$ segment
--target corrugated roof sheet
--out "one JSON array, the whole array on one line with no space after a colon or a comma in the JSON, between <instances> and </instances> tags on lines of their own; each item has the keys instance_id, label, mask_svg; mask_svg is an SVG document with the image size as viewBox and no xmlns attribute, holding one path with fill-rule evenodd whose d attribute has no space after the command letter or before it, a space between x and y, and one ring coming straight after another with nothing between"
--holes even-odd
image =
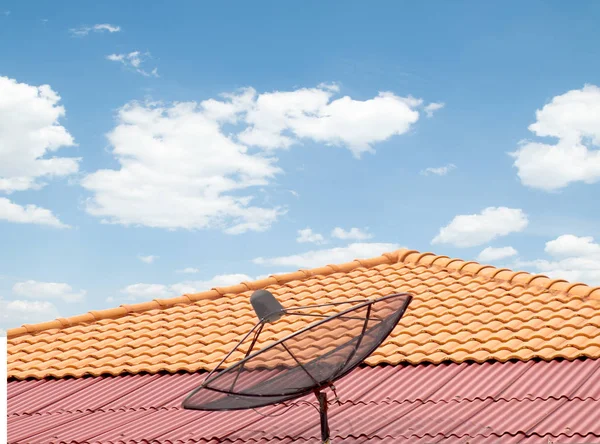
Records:
<instances>
[{"instance_id":1,"label":"corrugated roof sheet","mask_svg":"<svg viewBox=\"0 0 600 444\"><path fill-rule=\"evenodd\" d=\"M336 384L341 403L330 406L330 424L334 441L422 443L444 442L481 443L501 442L550 443L600 442L600 360L494 362L408 366L404 365L357 369ZM310 396L282 405L261 409L260 413L280 415L267 418L252 411L226 412L202 412L181 410L180 404L184 396L203 379L201 374L168 374L9 382L9 442L35 444L76 443L179 444L229 442L319 442L319 418Z\"/></svg>"},{"instance_id":2,"label":"corrugated roof sheet","mask_svg":"<svg viewBox=\"0 0 600 444\"><path fill-rule=\"evenodd\" d=\"M402 250L375 258L272 277L259 281L168 300L160 300L102 311L9 331L8 376L18 379L130 373L210 370L231 348L233 343L257 321L249 303L251 291L266 287L286 306L341 301L351 298L380 296L407 291L415 296L409 310L391 335L366 361L369 365L452 361L456 362L539 358L547 360L555 358L600 357L600 289L520 272L506 270L431 254ZM295 330L296 325L283 321L274 325L274 337L286 335Z\"/></svg>"}]
</instances>

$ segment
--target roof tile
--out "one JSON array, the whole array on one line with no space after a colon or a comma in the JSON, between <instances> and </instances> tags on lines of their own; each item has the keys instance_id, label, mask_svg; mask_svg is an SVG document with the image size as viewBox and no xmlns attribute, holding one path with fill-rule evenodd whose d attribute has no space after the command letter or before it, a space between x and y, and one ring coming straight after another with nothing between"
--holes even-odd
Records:
<instances>
[{"instance_id":1,"label":"roof tile","mask_svg":"<svg viewBox=\"0 0 600 444\"><path fill-rule=\"evenodd\" d=\"M362 368L356 369L336 384L341 403L331 403L329 414L332 437L335 442L467 443L528 442L597 442L600 435L600 385L596 376L600 371L600 360L585 359L572 361L530 362L496 362ZM262 416L252 411L222 412L185 411L181 407L181 401L204 377L200 374L177 374L173 375L144 375L36 381L11 381L8 385L8 443L135 444L180 444L232 442L239 444L253 442L319 442L319 416L308 403L315 403L313 394L283 404L260 409Z\"/></svg>"},{"instance_id":2,"label":"roof tile","mask_svg":"<svg viewBox=\"0 0 600 444\"><path fill-rule=\"evenodd\" d=\"M366 361L369 365L452 361L458 363L470 360L478 362L493 359L498 361L587 357L600 358L600 289L548 278L415 251L399 250L374 258L290 273L204 292L92 312L70 318L9 330L8 376L19 379L129 373L211 370L257 320L248 299L254 289L267 288L287 307L409 292L415 297L408 311L392 334ZM273 325L271 338L260 339L266 341L285 336L298 327L282 321Z\"/></svg>"}]
</instances>

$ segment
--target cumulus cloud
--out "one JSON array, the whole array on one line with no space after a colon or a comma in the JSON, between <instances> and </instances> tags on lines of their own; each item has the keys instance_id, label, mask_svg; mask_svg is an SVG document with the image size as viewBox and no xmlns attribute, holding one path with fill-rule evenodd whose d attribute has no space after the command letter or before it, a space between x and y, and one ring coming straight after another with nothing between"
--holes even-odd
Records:
<instances>
[{"instance_id":1,"label":"cumulus cloud","mask_svg":"<svg viewBox=\"0 0 600 444\"><path fill-rule=\"evenodd\" d=\"M345 230L340 227L335 227L332 231L331 236L338 239L347 240L364 240L369 239L373 237L373 235L369 233L358 228L354 227L349 230Z\"/></svg>"},{"instance_id":2,"label":"cumulus cloud","mask_svg":"<svg viewBox=\"0 0 600 444\"><path fill-rule=\"evenodd\" d=\"M84 25L74 28L70 29L69 32L74 36L78 36L80 37L88 35L91 32L101 33L104 32L113 33L121 31L120 26L113 25L104 23L106 24L97 24L92 26L88 26Z\"/></svg>"},{"instance_id":3,"label":"cumulus cloud","mask_svg":"<svg viewBox=\"0 0 600 444\"><path fill-rule=\"evenodd\" d=\"M498 237L521 231L528 225L528 219L525 213L520 209L514 209L503 207L487 207L480 214L462 215L457 216L446 226L441 228L437 236L432 240L432 244L449 244L459 247L471 247L481 245L490 241Z\"/></svg>"},{"instance_id":4,"label":"cumulus cloud","mask_svg":"<svg viewBox=\"0 0 600 444\"><path fill-rule=\"evenodd\" d=\"M294 91L265 93L259 95L252 89L247 89L239 96L251 100L238 100L237 113L245 112L245 121L248 126L239 136L239 140L247 145L270 149L287 148L303 139L334 146L345 146L358 158L365 152L373 152L373 144L384 141L395 135L405 134L419 118L419 112L415 109L422 105L422 100L406 97L400 97L388 92L383 92L374 98L363 101L352 99L346 96L331 100L337 91L321 87L309 89L305 88Z\"/></svg>"},{"instance_id":5,"label":"cumulus cloud","mask_svg":"<svg viewBox=\"0 0 600 444\"><path fill-rule=\"evenodd\" d=\"M578 237L574 235L562 235L555 239L546 243L545 251L552 256L557 257L587 257L600 258L600 244L594 242L594 237Z\"/></svg>"},{"instance_id":6,"label":"cumulus cloud","mask_svg":"<svg viewBox=\"0 0 600 444\"><path fill-rule=\"evenodd\" d=\"M52 302L46 301L13 300L9 301L0 298L0 329L4 330L17 327L26 324L33 324L52 320L61 316Z\"/></svg>"},{"instance_id":7,"label":"cumulus cloud","mask_svg":"<svg viewBox=\"0 0 600 444\"><path fill-rule=\"evenodd\" d=\"M477 260L483 262L492 262L518 255L518 251L510 246L505 247L497 247L499 248L492 247L488 247L481 251L477 257Z\"/></svg>"},{"instance_id":8,"label":"cumulus cloud","mask_svg":"<svg viewBox=\"0 0 600 444\"><path fill-rule=\"evenodd\" d=\"M445 105L444 103L430 103L424 107L424 110L428 118L430 118L433 116L434 112L438 110L443 108Z\"/></svg>"},{"instance_id":9,"label":"cumulus cloud","mask_svg":"<svg viewBox=\"0 0 600 444\"><path fill-rule=\"evenodd\" d=\"M287 209L257 204L253 190L266 186L281 172L273 150L288 147L304 140L345 146L355 154L372 150L371 145L407 131L420 115L415 109L422 103L418 99L398 97L390 93L382 93L370 100L359 101L344 97L332 100L335 89L319 88L259 94L251 87L199 103L189 102L170 104L132 102L119 109L116 128L108 134L113 153L120 166L117 170L100 170L85 177L81 184L94 194L87 203L87 211L109 223L140 225L170 229L182 228L193 229L218 228L232 234L267 230ZM237 133L225 133L224 127L233 124Z\"/></svg>"},{"instance_id":10,"label":"cumulus cloud","mask_svg":"<svg viewBox=\"0 0 600 444\"><path fill-rule=\"evenodd\" d=\"M58 157L54 153L61 148L75 145L73 138L60 123L60 119L66 114L64 108L58 104L61 98L48 85L32 86L0 75L0 193L10 194L14 192L39 189L45 186L48 179L65 176L78 172L79 158ZM52 226L58 228L68 228L50 210L33 205L20 205L4 197L0 197L0 220L18 223L28 223Z\"/></svg>"},{"instance_id":11,"label":"cumulus cloud","mask_svg":"<svg viewBox=\"0 0 600 444\"><path fill-rule=\"evenodd\" d=\"M283 213L283 208L268 208L251 205L253 198L248 192L249 188L266 185L280 170L275 164L277 159L258 153L253 153L223 133L218 123L206 116L202 107L195 103L179 103L167 108L156 104L142 104L133 102L119 110L117 127L108 136L115 156L121 166L118 170L104 169L86 176L82 181L82 186L94 194L85 207L88 213L103 218L106 222L127 225L142 225L159 228L174 229L178 228L191 229L219 228L235 235L251 230L264 231Z\"/></svg>"},{"instance_id":12,"label":"cumulus cloud","mask_svg":"<svg viewBox=\"0 0 600 444\"><path fill-rule=\"evenodd\" d=\"M447 175L450 171L454 170L457 167L453 164L451 163L441 167L429 167L421 171L422 176L423 175L429 175L433 174L434 175L443 176Z\"/></svg>"},{"instance_id":13,"label":"cumulus cloud","mask_svg":"<svg viewBox=\"0 0 600 444\"><path fill-rule=\"evenodd\" d=\"M573 90L555 97L540 110L536 111L536 121L527 128L539 137L550 137L558 140L553 144L537 141L523 141L515 152L511 153L521 181L524 185L548 191L558 190L574 182L595 183L600 180L600 122L600 87L593 85L586 85L581 89Z\"/></svg>"},{"instance_id":14,"label":"cumulus cloud","mask_svg":"<svg viewBox=\"0 0 600 444\"><path fill-rule=\"evenodd\" d=\"M132 52L120 54L111 54L106 56L107 60L121 63L126 67L133 70L138 73L146 77L159 77L157 68L156 67L149 71L142 68L142 64L151 57L151 54L148 52L143 53L139 51L132 51Z\"/></svg>"},{"instance_id":15,"label":"cumulus cloud","mask_svg":"<svg viewBox=\"0 0 600 444\"><path fill-rule=\"evenodd\" d=\"M139 283L130 285L122 289L121 293L125 295L128 300L150 300L156 298L167 298L179 296L185 294L195 293L208 290L212 288L229 286L241 283L241 282L254 280L250 276L243 274L225 274L221 275L217 275L208 280L195 280L185 281L170 285Z\"/></svg>"},{"instance_id":16,"label":"cumulus cloud","mask_svg":"<svg viewBox=\"0 0 600 444\"><path fill-rule=\"evenodd\" d=\"M9 199L0 197L0 220L16 223L21 223L45 225L57 228L70 228L69 226L61 222L50 210L39 207L35 205L31 205L21 206L10 201Z\"/></svg>"},{"instance_id":17,"label":"cumulus cloud","mask_svg":"<svg viewBox=\"0 0 600 444\"><path fill-rule=\"evenodd\" d=\"M58 121L66 114L64 108L59 105L60 97L49 85L33 86L5 77L0 77L0 192L8 193L40 188L45 185L44 179L67 176L78 171L79 158L59 157L53 154L61 148L75 145L73 137Z\"/></svg>"},{"instance_id":18,"label":"cumulus cloud","mask_svg":"<svg viewBox=\"0 0 600 444\"><path fill-rule=\"evenodd\" d=\"M295 240L299 243L310 243L321 244L325 242L324 236L318 233L314 233L312 229L308 227L304 229L298 230L298 236Z\"/></svg>"},{"instance_id":19,"label":"cumulus cloud","mask_svg":"<svg viewBox=\"0 0 600 444\"><path fill-rule=\"evenodd\" d=\"M518 261L517 266L527 267L544 274L552 278L559 278L574 282L583 282L590 285L600 285L600 244L595 241L593 237L580 237L570 234L559 236L559 237L546 243L545 251L552 259L539 259L531 261Z\"/></svg>"},{"instance_id":20,"label":"cumulus cloud","mask_svg":"<svg viewBox=\"0 0 600 444\"><path fill-rule=\"evenodd\" d=\"M15 295L32 299L53 299L62 300L66 302L82 302L86 294L86 290L74 291L72 287L66 283L44 282L40 282L33 280L29 280L27 281L15 283L12 290Z\"/></svg>"},{"instance_id":21,"label":"cumulus cloud","mask_svg":"<svg viewBox=\"0 0 600 444\"><path fill-rule=\"evenodd\" d=\"M374 257L400 248L399 244L389 243L352 243L345 247L340 247L327 249L315 250L293 255L268 258L259 257L252 260L257 265L303 268L313 268L330 264L335 264L347 262L357 259L362 259Z\"/></svg>"},{"instance_id":22,"label":"cumulus cloud","mask_svg":"<svg viewBox=\"0 0 600 444\"><path fill-rule=\"evenodd\" d=\"M138 259L143 262L149 264L153 263L155 260L159 258L159 256L154 255L140 256L142 255L138 256Z\"/></svg>"}]
</instances>

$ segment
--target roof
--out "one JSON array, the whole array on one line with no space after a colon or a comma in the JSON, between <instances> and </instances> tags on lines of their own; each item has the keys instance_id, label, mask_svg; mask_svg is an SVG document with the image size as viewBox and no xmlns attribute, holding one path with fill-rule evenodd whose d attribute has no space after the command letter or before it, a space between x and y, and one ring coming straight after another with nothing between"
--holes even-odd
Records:
<instances>
[{"instance_id":1,"label":"roof","mask_svg":"<svg viewBox=\"0 0 600 444\"><path fill-rule=\"evenodd\" d=\"M284 306L319 303L408 292L414 296L409 310L391 335L365 363L371 365L408 363L412 364L495 360L499 361L589 357L600 358L600 288L484 265L412 250L399 250L378 257L280 275L196 294L109 309L35 325L28 325L8 331L8 377L18 379L94 375L109 375L207 370L213 368L231 348L231 344L254 325L256 319L249 303L249 296L256 289L265 288L274 293ZM276 323L275 337L287 335L297 327L288 323Z\"/></svg>"},{"instance_id":2,"label":"roof","mask_svg":"<svg viewBox=\"0 0 600 444\"><path fill-rule=\"evenodd\" d=\"M565 360L470 363L459 364L378 366L357 369L335 384L342 404L331 404L329 414L333 442L379 442L424 443L442 442L459 443L537 443L600 442L600 360L582 359L570 362ZM314 397L306 397L289 403L260 409L261 415L249 410L236 412L203 412L183 410L180 406L184 396L202 380L202 374L159 374L48 380L13 381L8 384L9 443L47 444L90 443L182 444L230 442L238 444L251 442L264 443L319 442L319 414L304 401L314 402Z\"/></svg>"}]
</instances>

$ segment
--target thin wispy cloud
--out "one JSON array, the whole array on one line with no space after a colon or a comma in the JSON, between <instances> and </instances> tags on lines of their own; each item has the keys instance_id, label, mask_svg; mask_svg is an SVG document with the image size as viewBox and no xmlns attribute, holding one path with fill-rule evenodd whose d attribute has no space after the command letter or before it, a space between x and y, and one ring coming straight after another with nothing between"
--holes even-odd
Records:
<instances>
[{"instance_id":1,"label":"thin wispy cloud","mask_svg":"<svg viewBox=\"0 0 600 444\"><path fill-rule=\"evenodd\" d=\"M425 169L421 171L421 174L426 176L431 175L444 176L448 174L451 170L457 169L455 165L450 163L450 164L440 167L430 167Z\"/></svg>"},{"instance_id":2,"label":"thin wispy cloud","mask_svg":"<svg viewBox=\"0 0 600 444\"><path fill-rule=\"evenodd\" d=\"M298 230L298 235L296 239L297 243L309 243L320 244L325 243L325 239L323 235L314 232L311 228L308 227L304 229Z\"/></svg>"},{"instance_id":3,"label":"thin wispy cloud","mask_svg":"<svg viewBox=\"0 0 600 444\"><path fill-rule=\"evenodd\" d=\"M436 102L428 104L424 107L424 111L425 111L427 117L430 118L433 116L434 112L439 110L443 108L445 105L444 103L434 103Z\"/></svg>"},{"instance_id":4,"label":"thin wispy cloud","mask_svg":"<svg viewBox=\"0 0 600 444\"><path fill-rule=\"evenodd\" d=\"M159 256L154 255L150 255L144 256L140 255L139 257L138 255L138 259L143 262L149 264L153 263L155 260L159 258Z\"/></svg>"},{"instance_id":5,"label":"thin wispy cloud","mask_svg":"<svg viewBox=\"0 0 600 444\"><path fill-rule=\"evenodd\" d=\"M373 237L373 235L356 227L354 227L349 230L345 230L341 227L337 227L332 230L331 236L335 238L345 240L364 240L369 239Z\"/></svg>"},{"instance_id":6,"label":"thin wispy cloud","mask_svg":"<svg viewBox=\"0 0 600 444\"><path fill-rule=\"evenodd\" d=\"M188 274L195 274L200 272L201 271L197 268L193 267L186 267L186 268L178 270L177 269L177 273Z\"/></svg>"},{"instance_id":7,"label":"thin wispy cloud","mask_svg":"<svg viewBox=\"0 0 600 444\"><path fill-rule=\"evenodd\" d=\"M399 249L401 245L393 243L359 243L350 244L344 247L337 247L328 249L314 250L308 251L301 253L284 256L264 258L265 257L258 257L252 260L255 264L263 266L302 268L313 268L330 264L344 263L356 259L368 258Z\"/></svg>"},{"instance_id":8,"label":"thin wispy cloud","mask_svg":"<svg viewBox=\"0 0 600 444\"><path fill-rule=\"evenodd\" d=\"M84 290L75 291L72 286L66 283L48 282L40 282L33 280L29 280L24 282L15 283L12 289L15 295L31 299L51 299L62 300L66 302L82 302L87 292Z\"/></svg>"},{"instance_id":9,"label":"thin wispy cloud","mask_svg":"<svg viewBox=\"0 0 600 444\"><path fill-rule=\"evenodd\" d=\"M171 285L159 284L138 283L127 286L121 289L120 293L124 296L126 300L148 300L156 298L167 298L209 290L212 288L225 287L247 281L252 281L253 278L245 274L224 274L214 276L207 280L199 281L201 280L179 282ZM108 297L107 302L113 302L118 298L112 297Z\"/></svg>"},{"instance_id":10,"label":"thin wispy cloud","mask_svg":"<svg viewBox=\"0 0 600 444\"><path fill-rule=\"evenodd\" d=\"M136 72L144 76L149 77L159 77L157 68L156 67L149 71L142 68L144 62L151 57L150 53L148 52L143 53L139 51L135 51L125 54L111 54L105 57L110 61L119 62L129 69L132 69Z\"/></svg>"},{"instance_id":11,"label":"thin wispy cloud","mask_svg":"<svg viewBox=\"0 0 600 444\"><path fill-rule=\"evenodd\" d=\"M121 30L120 26L113 25L104 23L106 24L98 24L91 26L83 25L76 28L72 28L68 31L74 36L80 37L88 35L91 32L98 33L102 33L106 32L111 33L120 32Z\"/></svg>"}]
</instances>

